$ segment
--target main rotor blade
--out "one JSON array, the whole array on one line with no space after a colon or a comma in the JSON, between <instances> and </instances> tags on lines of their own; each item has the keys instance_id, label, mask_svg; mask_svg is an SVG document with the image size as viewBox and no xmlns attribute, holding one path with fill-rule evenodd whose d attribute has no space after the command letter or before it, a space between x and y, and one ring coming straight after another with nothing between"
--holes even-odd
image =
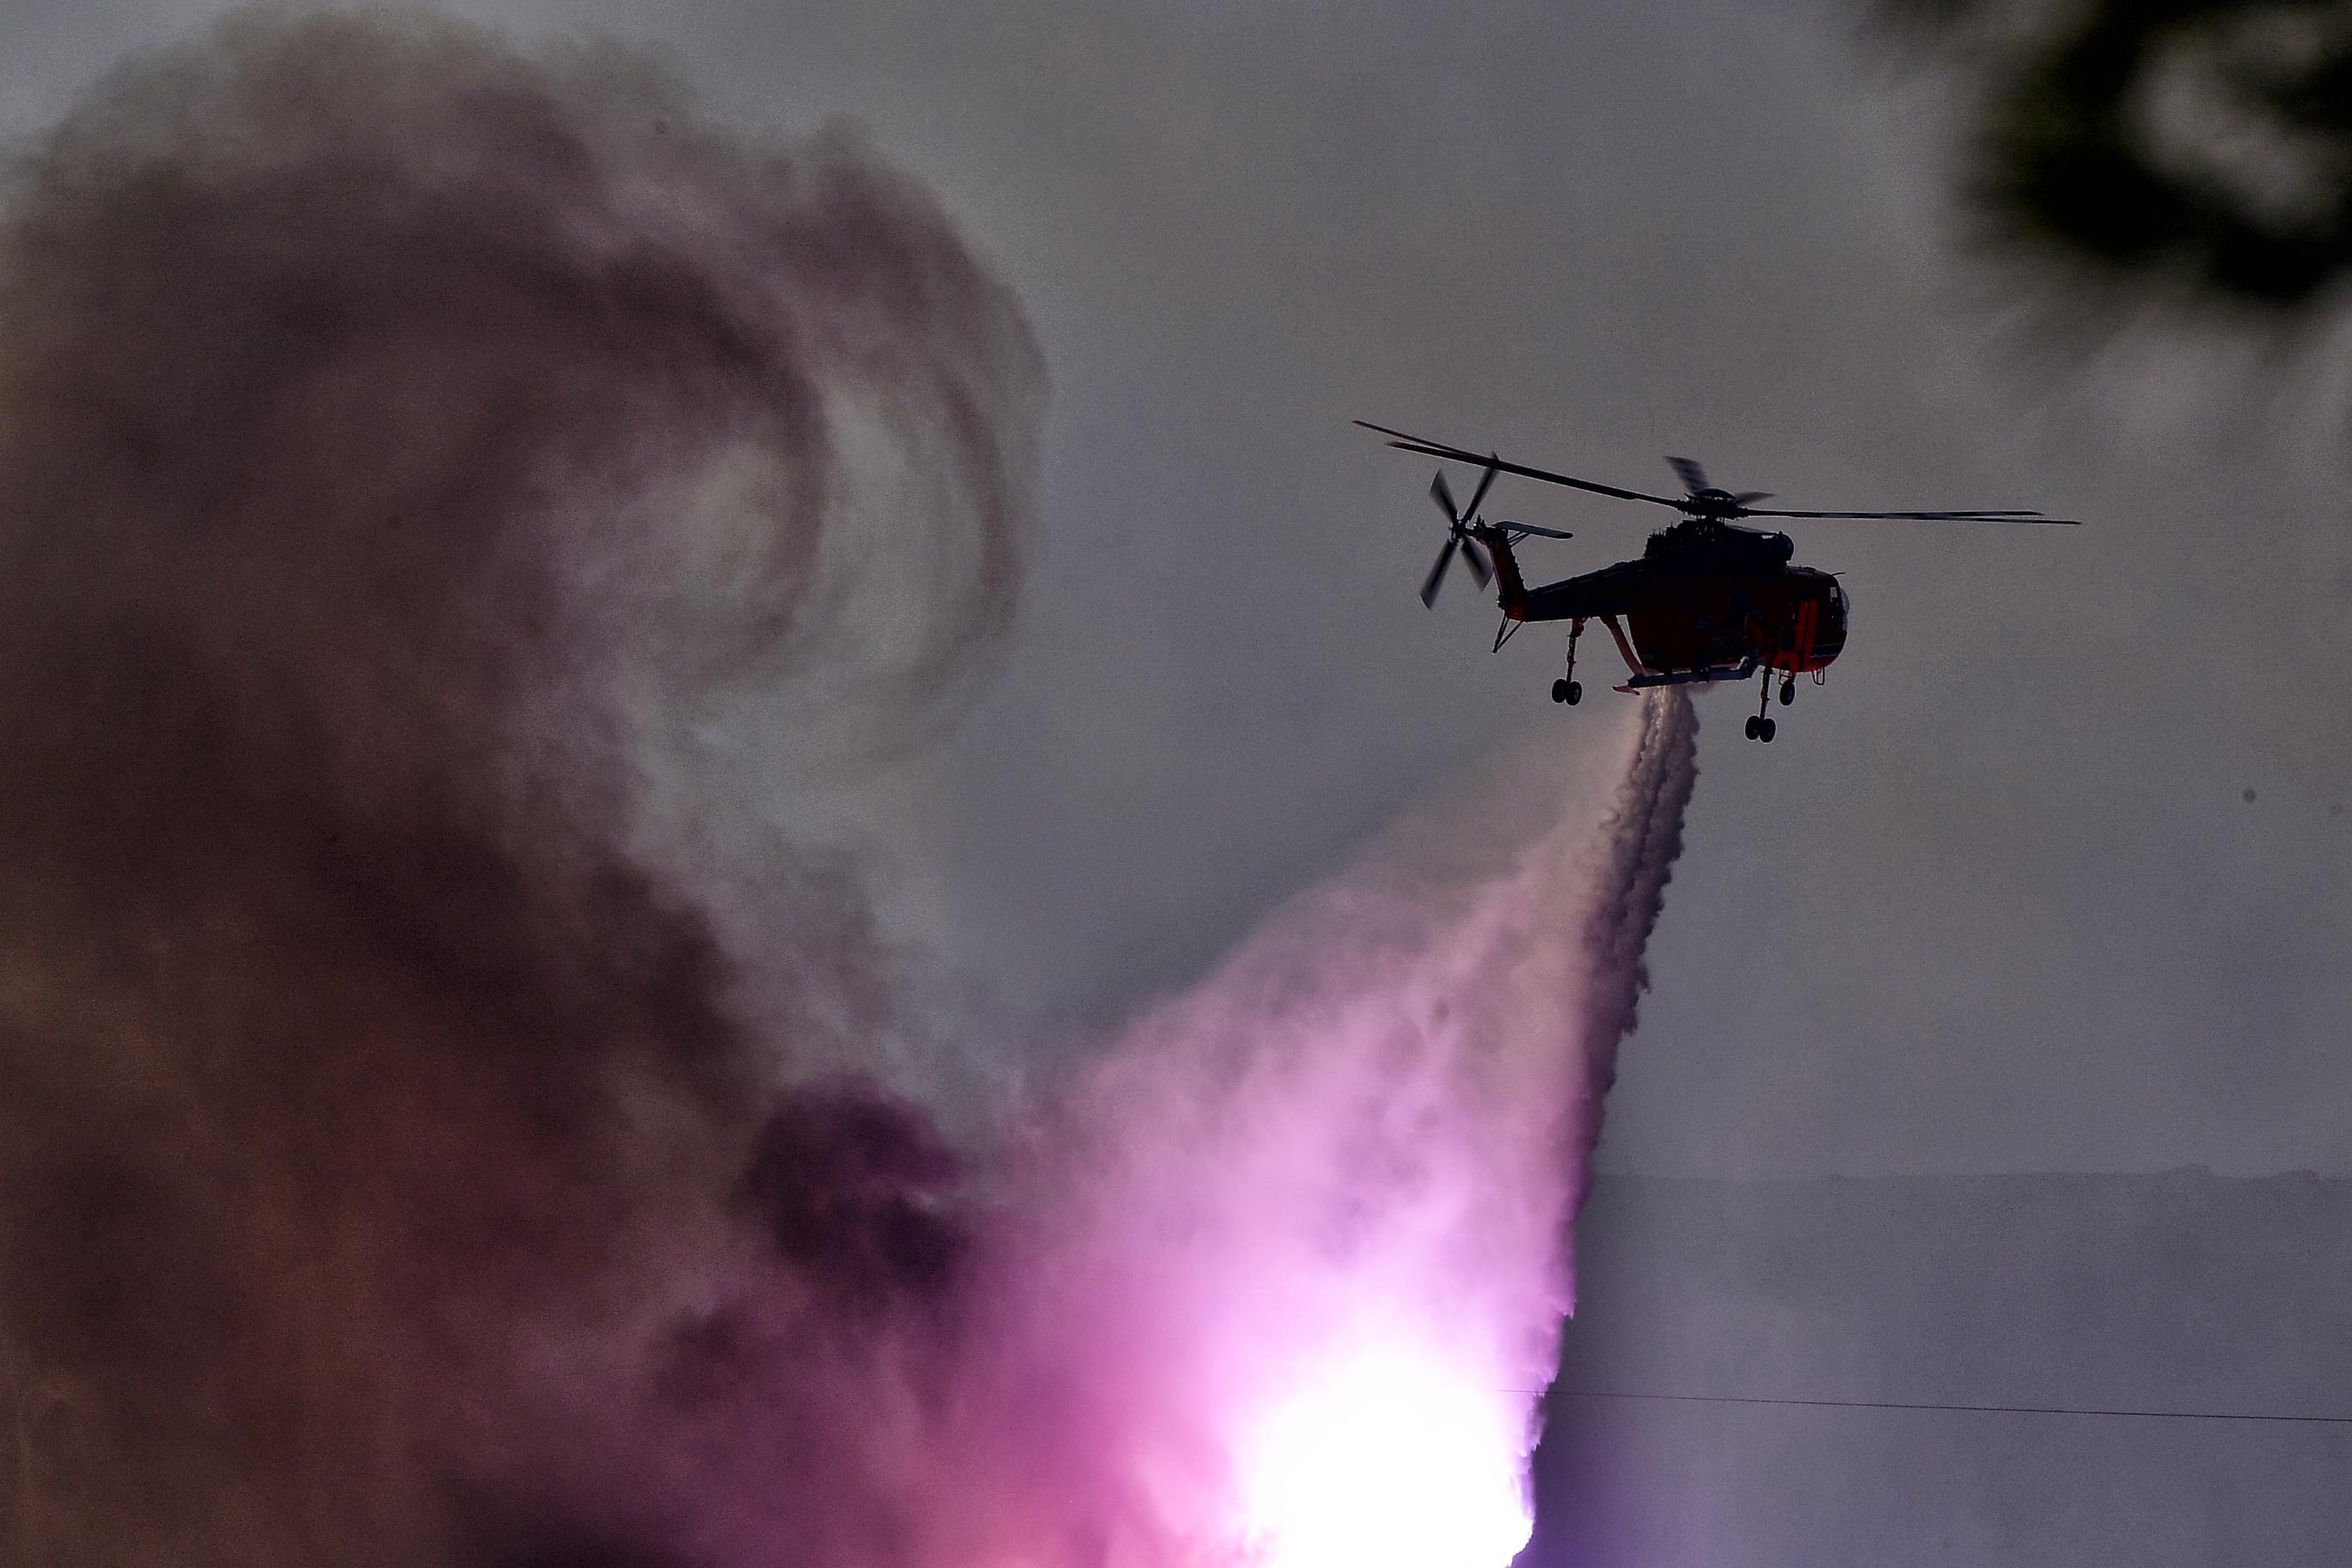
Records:
<instances>
[{"instance_id":1,"label":"main rotor blade","mask_svg":"<svg viewBox=\"0 0 2352 1568\"><path fill-rule=\"evenodd\" d=\"M1958 521L2080 526L2080 520L2046 517L2033 510L2008 510L1887 511L1882 512L1745 509L1745 516L1824 520L1869 520Z\"/></svg>"},{"instance_id":2,"label":"main rotor blade","mask_svg":"<svg viewBox=\"0 0 2352 1568\"><path fill-rule=\"evenodd\" d=\"M1463 558L1482 591L1491 583L1493 575L1492 566L1483 547L1474 541L1465 541L1462 550Z\"/></svg>"},{"instance_id":3,"label":"main rotor blade","mask_svg":"<svg viewBox=\"0 0 2352 1568\"><path fill-rule=\"evenodd\" d=\"M1683 458L1670 456L1665 458L1687 490L1694 494L1710 489L1702 466L1694 460Z\"/></svg>"},{"instance_id":4,"label":"main rotor blade","mask_svg":"<svg viewBox=\"0 0 2352 1568\"><path fill-rule=\"evenodd\" d=\"M1425 440L1391 428L1357 419L1358 426L1394 438L1386 443L1394 448L1473 464L1482 468L1612 497L1665 506L1678 511L1685 510L1685 500L1614 487L1504 460L1490 455ZM1745 515L1797 519L1958 521L2080 526L2080 520L2045 517L2032 510L1859 511L1743 509ZM1451 497L1448 490L1441 495L1441 505ZM1465 514L1449 511L1449 518L1459 519ZM1433 494L1441 493L1433 483Z\"/></svg>"},{"instance_id":5,"label":"main rotor blade","mask_svg":"<svg viewBox=\"0 0 2352 1568\"><path fill-rule=\"evenodd\" d=\"M1465 521L1474 519L1496 474L1496 468L1492 463L1490 455L1489 465L1485 469L1467 509L1462 515Z\"/></svg>"},{"instance_id":6,"label":"main rotor blade","mask_svg":"<svg viewBox=\"0 0 2352 1568\"><path fill-rule=\"evenodd\" d=\"M1425 607L1433 607L1445 574L1461 542L1458 536L1448 537L1421 590L1420 596Z\"/></svg>"},{"instance_id":7,"label":"main rotor blade","mask_svg":"<svg viewBox=\"0 0 2352 1568\"><path fill-rule=\"evenodd\" d=\"M1744 508L1756 501L1772 498L1773 492L1738 492L1733 498L1735 503Z\"/></svg>"},{"instance_id":8,"label":"main rotor blade","mask_svg":"<svg viewBox=\"0 0 2352 1568\"><path fill-rule=\"evenodd\" d=\"M1463 515L1455 506L1452 493L1441 470L1433 478L1430 494L1444 512L1450 523L1459 521Z\"/></svg>"},{"instance_id":9,"label":"main rotor blade","mask_svg":"<svg viewBox=\"0 0 2352 1568\"><path fill-rule=\"evenodd\" d=\"M1543 481L1621 499L1648 502L1680 510L1681 500L1622 489L1499 459L1492 456L1422 439L1391 428L1359 420L1352 423L1393 438L1388 445L1398 449L1458 460Z\"/></svg>"}]
</instances>

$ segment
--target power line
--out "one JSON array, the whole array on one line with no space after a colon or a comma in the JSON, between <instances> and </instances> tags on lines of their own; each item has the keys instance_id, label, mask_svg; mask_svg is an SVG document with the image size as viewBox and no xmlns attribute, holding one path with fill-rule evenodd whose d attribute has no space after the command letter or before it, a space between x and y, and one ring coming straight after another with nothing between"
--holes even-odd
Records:
<instances>
[{"instance_id":1,"label":"power line","mask_svg":"<svg viewBox=\"0 0 2352 1568\"><path fill-rule=\"evenodd\" d=\"M1817 1399L1643 1393L1555 1388L1549 1391L1551 1396L1591 1400L1658 1402L1905 1411L1979 1413L2120 1419L2141 1419L2352 1426L2352 1415L2012 1405L1948 1403Z\"/></svg>"}]
</instances>

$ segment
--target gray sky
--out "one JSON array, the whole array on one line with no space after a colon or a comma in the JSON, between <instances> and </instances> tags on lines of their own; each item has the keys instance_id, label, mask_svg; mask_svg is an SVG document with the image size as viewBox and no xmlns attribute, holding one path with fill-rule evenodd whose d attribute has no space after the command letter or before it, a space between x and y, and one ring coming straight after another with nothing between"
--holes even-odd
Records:
<instances>
[{"instance_id":1,"label":"gray sky","mask_svg":"<svg viewBox=\"0 0 2352 1568\"><path fill-rule=\"evenodd\" d=\"M947 749L872 791L860 811L894 845L896 918L1024 1012L1097 1019L1198 969L1265 909L1522 726L1603 726L1546 700L1559 644L1538 629L1489 658L1493 610L1459 584L1432 616L1412 596L1438 538L1424 460L1386 451L1346 421L1359 416L1638 488L1666 483L1665 451L1800 507L2032 506L2091 520L2080 532L1822 522L1798 532L1801 560L1848 574L1854 633L1825 690L1803 689L1769 750L1738 740L1739 694L1703 700L1702 781L1651 963L1657 991L1622 1058L1602 1163L1664 1174L2156 1167L2352 1170L2352 733L2340 681L2352 543L2340 521L2348 403L2322 376L2253 369L2221 350L2147 342L2084 368L2036 354L1996 278L1959 258L1939 163L1946 88L1861 50L1839 7L1709 0L1633 7L1201 5L981 6L509 0L459 8L528 34L592 30L662 46L720 114L796 132L845 112L940 195L1026 303L1053 373L1034 589L1010 671ZM34 130L123 49L178 34L214 5L0 0L0 127ZM1577 531L1529 566L1559 576L1633 552L1657 518L1506 479L1492 510Z\"/></svg>"}]
</instances>

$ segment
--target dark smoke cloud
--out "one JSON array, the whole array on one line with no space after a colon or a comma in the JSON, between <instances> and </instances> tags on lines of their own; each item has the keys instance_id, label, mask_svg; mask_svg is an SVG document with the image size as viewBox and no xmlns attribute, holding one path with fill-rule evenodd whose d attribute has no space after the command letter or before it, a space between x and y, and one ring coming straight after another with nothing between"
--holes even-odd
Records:
<instances>
[{"instance_id":1,"label":"dark smoke cloud","mask_svg":"<svg viewBox=\"0 0 2352 1568\"><path fill-rule=\"evenodd\" d=\"M679 1317L758 1211L782 1258L831 1248L859 1290L929 1289L953 1252L887 1190L931 1177L877 1096L803 1100L761 1131L778 1081L850 1056L889 1026L887 964L837 872L770 851L761 911L782 951L753 989L657 842L670 740L752 689L793 718L813 749L841 742L852 704L910 732L987 658L1013 607L1039 365L1018 312L924 196L841 134L788 152L731 142L635 59L592 48L527 59L487 36L422 19L247 19L117 72L11 171L0 247L0 789L5 1346L14 1418L5 1526L11 1562L617 1562L662 1522L593 1500L604 1425L571 1420L617 1394L640 1345ZM922 564L890 603L896 658L867 658L854 636L886 522L889 559Z\"/></svg>"}]
</instances>

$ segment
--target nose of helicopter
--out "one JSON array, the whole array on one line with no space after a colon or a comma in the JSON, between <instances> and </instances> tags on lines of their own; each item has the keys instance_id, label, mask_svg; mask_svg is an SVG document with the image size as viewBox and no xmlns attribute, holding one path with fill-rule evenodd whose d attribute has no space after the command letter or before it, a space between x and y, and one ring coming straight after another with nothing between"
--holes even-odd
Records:
<instances>
[{"instance_id":1,"label":"nose of helicopter","mask_svg":"<svg viewBox=\"0 0 2352 1568\"><path fill-rule=\"evenodd\" d=\"M1847 592L1841 581L1832 576L1814 647L1814 655L1823 666L1835 659L1844 647L1847 639L1850 603Z\"/></svg>"}]
</instances>

